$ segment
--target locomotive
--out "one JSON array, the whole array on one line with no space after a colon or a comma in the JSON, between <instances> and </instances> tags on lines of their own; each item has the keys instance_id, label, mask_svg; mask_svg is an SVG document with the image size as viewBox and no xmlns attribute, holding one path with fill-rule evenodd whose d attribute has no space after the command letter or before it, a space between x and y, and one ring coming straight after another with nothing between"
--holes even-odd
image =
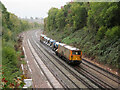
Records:
<instances>
[{"instance_id":1,"label":"locomotive","mask_svg":"<svg viewBox=\"0 0 120 90\"><path fill-rule=\"evenodd\" d=\"M55 42L57 41L49 38L45 35L41 34L40 37L40 42L41 42L49 46L56 54L58 56L63 59L70 64L79 65L81 62L82 64L82 51L80 49L64 44L65 43Z\"/></svg>"}]
</instances>

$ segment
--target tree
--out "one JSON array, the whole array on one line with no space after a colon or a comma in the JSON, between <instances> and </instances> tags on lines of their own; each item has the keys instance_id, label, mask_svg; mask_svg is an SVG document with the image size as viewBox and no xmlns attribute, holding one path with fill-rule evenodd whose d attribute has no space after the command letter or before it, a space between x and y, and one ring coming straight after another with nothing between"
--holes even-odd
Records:
<instances>
[{"instance_id":1,"label":"tree","mask_svg":"<svg viewBox=\"0 0 120 90\"><path fill-rule=\"evenodd\" d=\"M65 18L64 14L63 9L61 9L57 12L56 16L56 20L55 18L56 22L57 28L60 30L64 28L65 26Z\"/></svg>"},{"instance_id":2,"label":"tree","mask_svg":"<svg viewBox=\"0 0 120 90\"><path fill-rule=\"evenodd\" d=\"M73 26L75 29L76 30L83 28L86 24L87 18L87 11L85 7L84 7L82 3L76 3L72 4L71 8L72 12Z\"/></svg>"},{"instance_id":3,"label":"tree","mask_svg":"<svg viewBox=\"0 0 120 90\"><path fill-rule=\"evenodd\" d=\"M58 9L56 8L51 8L48 13L48 18L47 23L49 31L50 30L55 30L57 28L56 21L56 15L58 11Z\"/></svg>"}]
</instances>

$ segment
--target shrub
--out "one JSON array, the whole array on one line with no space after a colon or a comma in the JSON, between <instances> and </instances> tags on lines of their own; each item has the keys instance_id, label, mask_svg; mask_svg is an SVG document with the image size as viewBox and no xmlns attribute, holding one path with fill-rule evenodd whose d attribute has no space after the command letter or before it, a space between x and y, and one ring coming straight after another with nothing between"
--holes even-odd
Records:
<instances>
[{"instance_id":1,"label":"shrub","mask_svg":"<svg viewBox=\"0 0 120 90\"><path fill-rule=\"evenodd\" d=\"M100 40L100 39L104 38L104 36L106 31L106 27L102 26L102 28L101 26L97 32L97 39Z\"/></svg>"},{"instance_id":2,"label":"shrub","mask_svg":"<svg viewBox=\"0 0 120 90\"><path fill-rule=\"evenodd\" d=\"M3 64L12 63L14 65L18 64L17 63L17 56L15 51L14 48L12 48L8 46L6 47L7 46L3 47L3 54L2 52L3 58Z\"/></svg>"},{"instance_id":3,"label":"shrub","mask_svg":"<svg viewBox=\"0 0 120 90\"><path fill-rule=\"evenodd\" d=\"M120 26L115 26L111 29L108 29L106 33L105 34L108 38L109 39L116 38L114 37L119 38L120 38Z\"/></svg>"}]
</instances>

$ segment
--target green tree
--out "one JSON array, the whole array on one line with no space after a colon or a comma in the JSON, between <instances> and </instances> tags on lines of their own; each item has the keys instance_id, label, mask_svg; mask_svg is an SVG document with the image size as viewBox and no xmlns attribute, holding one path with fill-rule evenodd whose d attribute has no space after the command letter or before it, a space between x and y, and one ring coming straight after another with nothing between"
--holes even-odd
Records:
<instances>
[{"instance_id":1,"label":"green tree","mask_svg":"<svg viewBox=\"0 0 120 90\"><path fill-rule=\"evenodd\" d=\"M47 21L48 29L51 30L55 30L57 27L56 22L55 18L56 20L56 15L58 11L58 9L56 8L51 8L48 13L48 17Z\"/></svg>"},{"instance_id":2,"label":"green tree","mask_svg":"<svg viewBox=\"0 0 120 90\"><path fill-rule=\"evenodd\" d=\"M56 24L58 29L60 30L64 28L65 26L65 19L63 9L60 9L57 14L56 17Z\"/></svg>"},{"instance_id":3,"label":"green tree","mask_svg":"<svg viewBox=\"0 0 120 90\"><path fill-rule=\"evenodd\" d=\"M75 3L73 4L72 4L71 8L72 12L73 26L75 29L76 30L83 28L86 24L87 16L87 11L83 4L81 3Z\"/></svg>"}]
</instances>

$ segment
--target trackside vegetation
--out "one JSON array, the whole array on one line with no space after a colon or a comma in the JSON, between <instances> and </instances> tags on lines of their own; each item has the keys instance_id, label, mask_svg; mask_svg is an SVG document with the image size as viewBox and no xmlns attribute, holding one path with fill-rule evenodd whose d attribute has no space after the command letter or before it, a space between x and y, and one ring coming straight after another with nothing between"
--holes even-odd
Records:
<instances>
[{"instance_id":1,"label":"trackside vegetation","mask_svg":"<svg viewBox=\"0 0 120 90\"><path fill-rule=\"evenodd\" d=\"M17 37L19 33L25 31L25 30L29 30L35 28L40 28L40 26L42 26L37 23L31 23L27 21L19 19L17 16L7 11L7 10L4 5L0 2L0 20L2 24L2 33L0 37L2 37L2 51L1 50L0 52L2 52L2 65L1 65L0 65L0 69L2 69L2 71L0 74L2 73L2 77L0 77L0 78L2 81L1 83L0 81L0 86L1 86L4 88L2 89L7 88L20 88L25 84L22 82L23 78L19 77L22 75L22 71L20 69L21 60L20 62L21 53L20 55L21 51L21 50L18 49L18 51L15 47L18 43L17 44L18 39ZM1 67L2 66L2 68Z\"/></svg>"},{"instance_id":2,"label":"trackside vegetation","mask_svg":"<svg viewBox=\"0 0 120 90\"><path fill-rule=\"evenodd\" d=\"M120 2L70 2L60 8L62 9L55 8L51 8L48 13L48 18L47 16L44 20L44 33L48 35L51 38L67 44L72 45L81 49L82 50L85 57L91 58L91 60L95 60L96 62L101 63L110 67L118 69L120 72Z\"/></svg>"}]
</instances>

